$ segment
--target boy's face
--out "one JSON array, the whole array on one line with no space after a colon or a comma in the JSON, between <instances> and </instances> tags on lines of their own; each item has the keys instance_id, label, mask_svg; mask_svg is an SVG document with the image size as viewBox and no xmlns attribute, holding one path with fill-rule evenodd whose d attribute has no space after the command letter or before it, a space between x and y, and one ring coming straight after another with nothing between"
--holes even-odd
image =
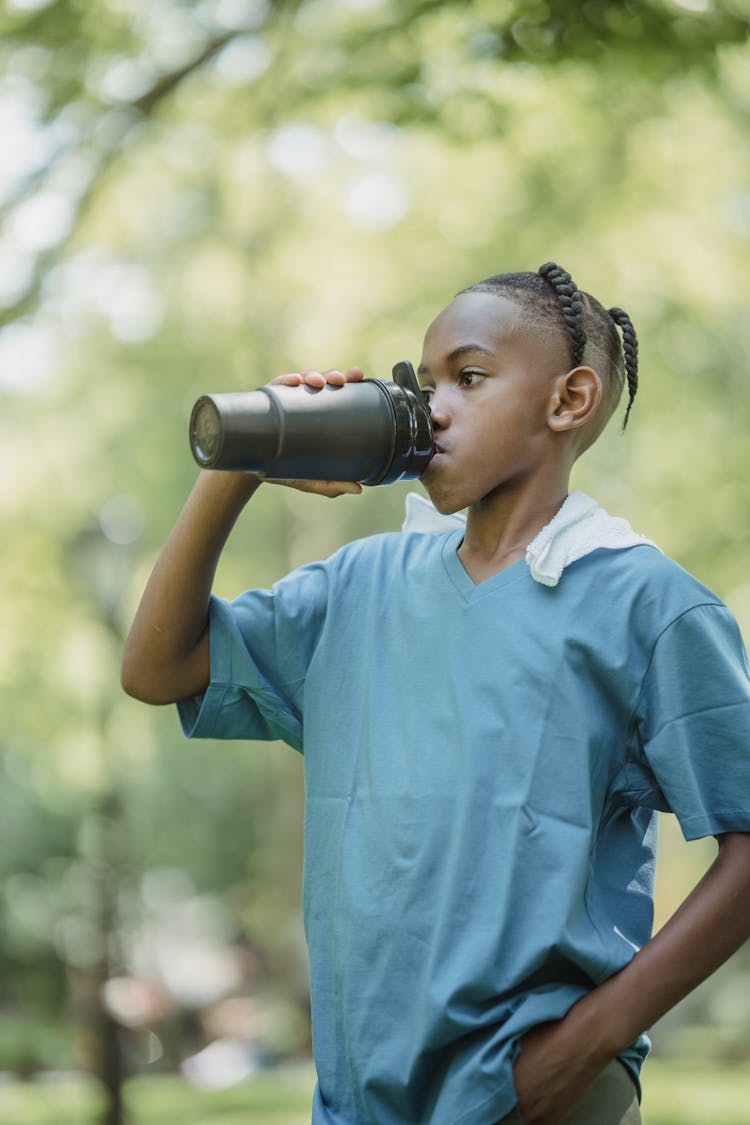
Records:
<instances>
[{"instance_id":1,"label":"boy's face","mask_svg":"<svg viewBox=\"0 0 750 1125\"><path fill-rule=\"evenodd\" d=\"M564 338L554 333L535 335L524 321L522 308L504 297L484 292L461 293L427 329L419 371L420 382L430 401L436 452L421 480L437 510L449 514L501 493L521 492L534 478L551 452L553 433L547 423L555 378L569 367Z\"/></svg>"}]
</instances>

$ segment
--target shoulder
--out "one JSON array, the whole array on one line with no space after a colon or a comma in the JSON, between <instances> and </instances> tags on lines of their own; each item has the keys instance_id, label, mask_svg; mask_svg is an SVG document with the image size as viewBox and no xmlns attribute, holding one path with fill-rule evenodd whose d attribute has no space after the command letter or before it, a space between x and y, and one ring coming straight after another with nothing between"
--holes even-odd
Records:
<instances>
[{"instance_id":1,"label":"shoulder","mask_svg":"<svg viewBox=\"0 0 750 1125\"><path fill-rule=\"evenodd\" d=\"M617 599L632 607L639 607L663 620L665 624L693 608L704 606L726 607L718 595L674 560L652 545L641 544L621 550L599 549L583 560L592 583L608 591L608 600Z\"/></svg>"},{"instance_id":2,"label":"shoulder","mask_svg":"<svg viewBox=\"0 0 750 1125\"><path fill-rule=\"evenodd\" d=\"M631 661L638 652L646 667L660 639L670 635L676 638L694 638L718 628L725 633L738 633L736 622L718 595L678 563L652 546L641 544L618 550L598 549L569 567L560 582L560 587L567 590L568 609L575 617L588 624L601 651L627 651Z\"/></svg>"}]
</instances>

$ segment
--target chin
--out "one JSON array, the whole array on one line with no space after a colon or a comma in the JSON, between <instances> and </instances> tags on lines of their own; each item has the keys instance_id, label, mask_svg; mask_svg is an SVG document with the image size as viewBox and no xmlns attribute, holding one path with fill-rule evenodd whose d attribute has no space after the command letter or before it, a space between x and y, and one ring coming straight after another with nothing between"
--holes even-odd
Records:
<instances>
[{"instance_id":1,"label":"chin","mask_svg":"<svg viewBox=\"0 0 750 1125\"><path fill-rule=\"evenodd\" d=\"M455 514L463 510L466 506L466 502L453 499L446 496L442 496L431 490L425 485L429 498L436 511L443 515L450 515Z\"/></svg>"},{"instance_id":2,"label":"chin","mask_svg":"<svg viewBox=\"0 0 750 1125\"><path fill-rule=\"evenodd\" d=\"M462 512L466 508L466 504L462 503L446 502L440 503L435 503L433 505L440 514L447 516Z\"/></svg>"}]
</instances>

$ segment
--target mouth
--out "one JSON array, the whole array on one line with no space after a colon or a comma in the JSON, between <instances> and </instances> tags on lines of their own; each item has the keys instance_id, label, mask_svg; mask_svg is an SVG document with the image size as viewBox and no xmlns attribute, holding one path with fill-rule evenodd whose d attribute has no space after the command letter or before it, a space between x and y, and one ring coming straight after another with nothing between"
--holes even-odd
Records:
<instances>
[{"instance_id":1,"label":"mouth","mask_svg":"<svg viewBox=\"0 0 750 1125\"><path fill-rule=\"evenodd\" d=\"M424 477L431 472L432 469L438 465L445 455L445 450L438 443L434 443L433 450L430 460L421 476Z\"/></svg>"}]
</instances>

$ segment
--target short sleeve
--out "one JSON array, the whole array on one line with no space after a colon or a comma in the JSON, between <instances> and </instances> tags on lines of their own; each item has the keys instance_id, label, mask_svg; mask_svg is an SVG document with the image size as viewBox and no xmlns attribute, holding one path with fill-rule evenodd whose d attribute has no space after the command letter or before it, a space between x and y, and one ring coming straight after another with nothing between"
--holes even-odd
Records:
<instances>
[{"instance_id":1,"label":"short sleeve","mask_svg":"<svg viewBox=\"0 0 750 1125\"><path fill-rule=\"evenodd\" d=\"M727 608L720 603L694 606L671 623L658 638L642 686L636 714L638 746L631 765L631 796L641 803L675 813L686 839L737 831L750 831L750 679L747 657L737 623Z\"/></svg>"},{"instance_id":2,"label":"short sleeve","mask_svg":"<svg viewBox=\"0 0 750 1125\"><path fill-rule=\"evenodd\" d=\"M211 681L205 694L177 704L184 733L189 737L268 740L281 739L302 752L303 746L302 698L308 669L325 623L328 592L327 564L319 563L295 570L270 590L250 590L231 602L213 596L209 607L209 626Z\"/></svg>"}]
</instances>

